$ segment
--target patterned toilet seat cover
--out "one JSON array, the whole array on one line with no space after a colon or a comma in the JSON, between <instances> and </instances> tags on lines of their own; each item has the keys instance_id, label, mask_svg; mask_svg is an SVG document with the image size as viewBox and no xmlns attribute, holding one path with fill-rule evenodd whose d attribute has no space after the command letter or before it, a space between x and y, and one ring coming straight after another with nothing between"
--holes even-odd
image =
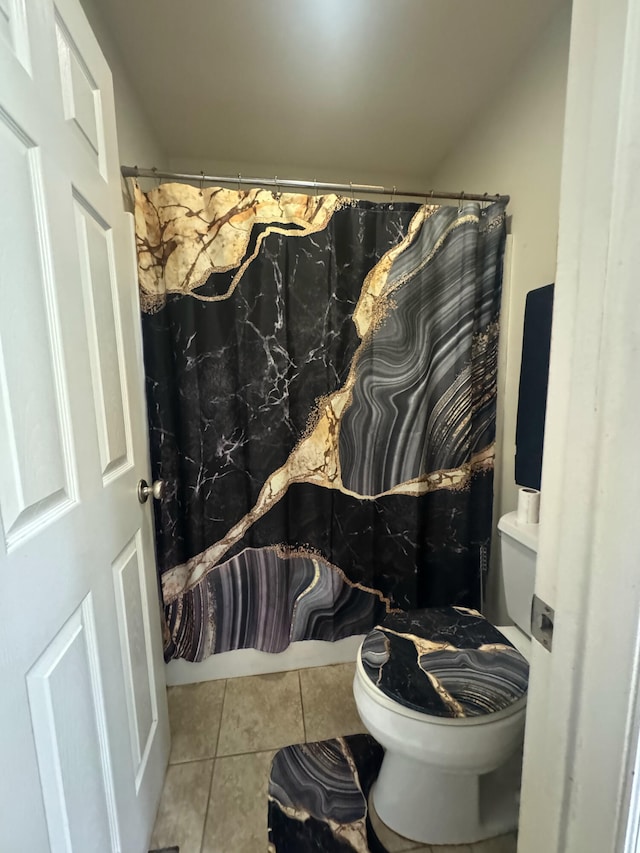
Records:
<instances>
[{"instance_id":1,"label":"patterned toilet seat cover","mask_svg":"<svg viewBox=\"0 0 640 853\"><path fill-rule=\"evenodd\" d=\"M504 710L524 696L527 692L529 668L528 662L504 635L477 611L461 607L443 607L390 614L367 635L361 650L361 658L365 673L377 688L399 704L429 715L453 718L475 717Z\"/></svg>"}]
</instances>

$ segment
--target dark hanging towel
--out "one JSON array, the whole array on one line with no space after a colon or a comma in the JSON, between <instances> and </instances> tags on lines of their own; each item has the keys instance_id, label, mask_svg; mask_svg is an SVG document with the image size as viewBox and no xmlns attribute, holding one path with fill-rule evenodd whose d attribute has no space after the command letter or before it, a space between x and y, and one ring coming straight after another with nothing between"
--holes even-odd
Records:
<instances>
[{"instance_id":1,"label":"dark hanging towel","mask_svg":"<svg viewBox=\"0 0 640 853\"><path fill-rule=\"evenodd\" d=\"M515 478L518 485L540 490L549 364L554 285L550 284L528 293L526 301L516 432Z\"/></svg>"}]
</instances>

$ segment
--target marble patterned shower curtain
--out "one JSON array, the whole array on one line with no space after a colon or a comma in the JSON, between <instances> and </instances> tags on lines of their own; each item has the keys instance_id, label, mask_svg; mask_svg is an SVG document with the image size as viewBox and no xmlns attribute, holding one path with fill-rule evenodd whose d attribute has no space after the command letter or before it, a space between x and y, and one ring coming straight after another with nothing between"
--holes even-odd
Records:
<instances>
[{"instance_id":1,"label":"marble patterned shower curtain","mask_svg":"<svg viewBox=\"0 0 640 853\"><path fill-rule=\"evenodd\" d=\"M157 553L166 617L166 656L198 661L213 653L246 647L279 653L297 639L333 640L369 630L388 610L434 605L478 605L491 528L498 322L505 229L504 206L466 203L461 207L356 202L333 195L309 196L164 184L144 194L136 184L136 228L153 476L167 481L167 495L156 508Z\"/></svg>"}]
</instances>

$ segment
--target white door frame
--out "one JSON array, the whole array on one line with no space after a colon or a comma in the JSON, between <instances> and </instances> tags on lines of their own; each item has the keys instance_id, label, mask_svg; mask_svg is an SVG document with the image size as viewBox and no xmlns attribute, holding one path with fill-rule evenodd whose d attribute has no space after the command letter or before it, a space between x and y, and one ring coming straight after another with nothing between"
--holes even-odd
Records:
<instances>
[{"instance_id":1,"label":"white door frame","mask_svg":"<svg viewBox=\"0 0 640 853\"><path fill-rule=\"evenodd\" d=\"M640 173L640 0L574 0L561 195L559 244L542 491L541 529L536 592L557 611L552 654L534 642L525 746L519 853L614 853L637 850L638 791L631 791L637 751L640 602Z\"/></svg>"}]
</instances>

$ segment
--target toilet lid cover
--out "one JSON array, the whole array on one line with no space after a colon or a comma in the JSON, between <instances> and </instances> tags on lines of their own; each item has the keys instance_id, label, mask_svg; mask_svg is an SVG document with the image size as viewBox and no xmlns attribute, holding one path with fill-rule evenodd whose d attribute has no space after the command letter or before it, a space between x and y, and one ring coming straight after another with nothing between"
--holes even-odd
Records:
<instances>
[{"instance_id":1,"label":"toilet lid cover","mask_svg":"<svg viewBox=\"0 0 640 853\"><path fill-rule=\"evenodd\" d=\"M390 614L368 634L361 648L361 659L364 671L377 688L398 703L428 715L453 718L475 717L503 710L523 697L527 693L529 663L500 631L475 610L459 607L443 607Z\"/></svg>"}]
</instances>

